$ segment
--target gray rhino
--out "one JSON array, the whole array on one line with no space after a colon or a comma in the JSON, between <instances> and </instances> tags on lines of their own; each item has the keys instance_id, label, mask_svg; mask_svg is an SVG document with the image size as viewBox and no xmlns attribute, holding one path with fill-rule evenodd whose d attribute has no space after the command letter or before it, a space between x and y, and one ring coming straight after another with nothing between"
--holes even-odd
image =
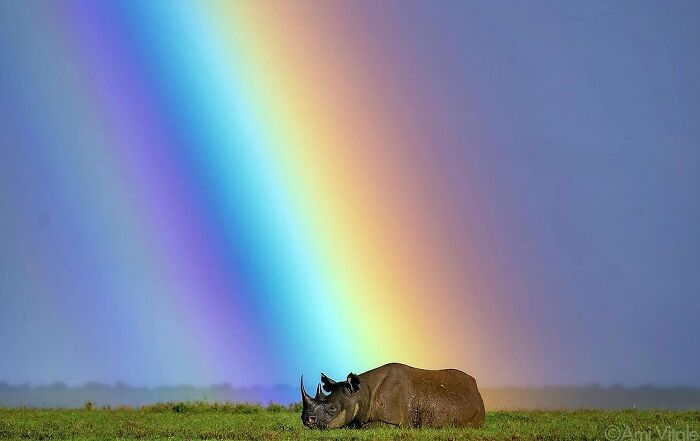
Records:
<instances>
[{"instance_id":1,"label":"gray rhino","mask_svg":"<svg viewBox=\"0 0 700 441\"><path fill-rule=\"evenodd\" d=\"M345 381L336 382L322 373L315 397L307 395L301 376L301 392L303 408L301 418L306 427L318 429L349 427L361 427L390 426L415 428L426 427L436 428L445 427L480 427L484 423L485 413L483 401L474 378L463 372L455 369L435 370L424 370L397 363L390 363L359 375L350 373Z\"/></svg>"}]
</instances>

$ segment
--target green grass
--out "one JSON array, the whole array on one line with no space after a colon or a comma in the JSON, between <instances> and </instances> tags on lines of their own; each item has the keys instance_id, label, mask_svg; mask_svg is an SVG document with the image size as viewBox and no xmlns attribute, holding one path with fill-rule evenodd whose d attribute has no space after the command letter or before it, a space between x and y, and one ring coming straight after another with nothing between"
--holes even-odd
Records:
<instances>
[{"instance_id":1,"label":"green grass","mask_svg":"<svg viewBox=\"0 0 700 441\"><path fill-rule=\"evenodd\" d=\"M700 440L700 411L603 411L599 410L488 412L485 427L478 429L389 429L313 431L303 427L300 422L298 406L286 407L275 405L265 408L256 405L199 403L166 403L135 409L128 408L98 409L88 405L83 409L16 409L0 408L0 439L240 439L263 440L303 439L308 440L330 439L353 440L439 440L450 439L481 440L638 440L661 439L671 441Z\"/></svg>"}]
</instances>

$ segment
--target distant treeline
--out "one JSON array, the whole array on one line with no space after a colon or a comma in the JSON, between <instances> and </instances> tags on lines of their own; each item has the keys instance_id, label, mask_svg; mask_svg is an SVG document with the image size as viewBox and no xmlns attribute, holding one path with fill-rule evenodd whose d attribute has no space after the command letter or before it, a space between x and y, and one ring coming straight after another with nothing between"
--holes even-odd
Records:
<instances>
[{"instance_id":1,"label":"distant treeline","mask_svg":"<svg viewBox=\"0 0 700 441\"><path fill-rule=\"evenodd\" d=\"M29 384L15 385L0 382L0 406L11 407L25 406L30 407L83 407L87 401L98 407L109 406L129 406L134 407L163 402L205 401L214 402L274 403L287 404L299 401L297 389L287 386L235 388L228 384L215 385L208 387L198 387L186 385L154 387L140 387L130 386L119 382L113 385L92 382L76 387L70 387L62 383L56 383L49 385L30 386Z\"/></svg>"},{"instance_id":2,"label":"distant treeline","mask_svg":"<svg viewBox=\"0 0 700 441\"><path fill-rule=\"evenodd\" d=\"M700 409L700 388L686 387L664 387L644 386L631 388L620 386L605 387L594 385L584 386L519 387L483 388L482 393L486 408L491 410L498 409L510 410L517 409L588 409L592 408L601 409Z\"/></svg>"},{"instance_id":3,"label":"distant treeline","mask_svg":"<svg viewBox=\"0 0 700 441\"><path fill-rule=\"evenodd\" d=\"M11 407L83 407L87 402L92 406L128 406L135 407L162 402L206 401L211 402L279 403L285 405L299 401L298 391L296 387L281 385L270 387L236 388L228 384L215 385L208 387L181 386L147 387L135 387L120 383L112 385L91 382L75 388L59 383L42 386L16 385L0 382L0 406ZM682 387L662 387L646 386L631 388L620 386L605 387L594 385L584 386L517 387L486 387L481 390L487 409L574 409L587 408L620 409L632 408L647 409L700 409L700 388Z\"/></svg>"}]
</instances>

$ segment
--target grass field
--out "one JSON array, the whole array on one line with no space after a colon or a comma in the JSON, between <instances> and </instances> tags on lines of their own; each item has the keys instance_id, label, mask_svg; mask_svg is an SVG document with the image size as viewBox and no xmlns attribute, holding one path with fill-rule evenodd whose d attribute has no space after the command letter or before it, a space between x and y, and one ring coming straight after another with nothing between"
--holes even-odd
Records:
<instances>
[{"instance_id":1,"label":"grass field","mask_svg":"<svg viewBox=\"0 0 700 441\"><path fill-rule=\"evenodd\" d=\"M700 441L700 411L605 411L593 410L571 411L544 411L488 412L485 427L478 429L389 429L314 431L304 428L300 422L298 405L287 408L275 405L265 408L253 405L198 403L168 403L139 408L97 409L88 405L83 409L16 409L0 408L0 439L236 439L269 440L295 439L310 440L326 439L357 440L436 440L453 439L476 440L641 440Z\"/></svg>"}]
</instances>

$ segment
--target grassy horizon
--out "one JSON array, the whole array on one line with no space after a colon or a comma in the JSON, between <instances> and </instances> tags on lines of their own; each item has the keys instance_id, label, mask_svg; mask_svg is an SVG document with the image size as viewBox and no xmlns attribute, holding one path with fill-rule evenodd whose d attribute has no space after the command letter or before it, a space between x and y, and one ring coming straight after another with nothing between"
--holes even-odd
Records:
<instances>
[{"instance_id":1,"label":"grassy horizon","mask_svg":"<svg viewBox=\"0 0 700 441\"><path fill-rule=\"evenodd\" d=\"M446 429L344 429L328 431L315 431L304 428L301 423L299 404L284 406L273 404L266 407L254 404L190 402L180 403L172 402L139 407L97 408L88 403L80 409L0 408L0 439L44 439L49 440L72 439L84 440L91 439L227 439L272 440L300 439L305 440L333 439L346 440L441 440L445 439L484 440L580 440L668 439L674 441L694 439L692 434L700 434L700 411L656 411L652 410L498 411L487 412L486 423L481 429L450 428Z\"/></svg>"}]
</instances>

